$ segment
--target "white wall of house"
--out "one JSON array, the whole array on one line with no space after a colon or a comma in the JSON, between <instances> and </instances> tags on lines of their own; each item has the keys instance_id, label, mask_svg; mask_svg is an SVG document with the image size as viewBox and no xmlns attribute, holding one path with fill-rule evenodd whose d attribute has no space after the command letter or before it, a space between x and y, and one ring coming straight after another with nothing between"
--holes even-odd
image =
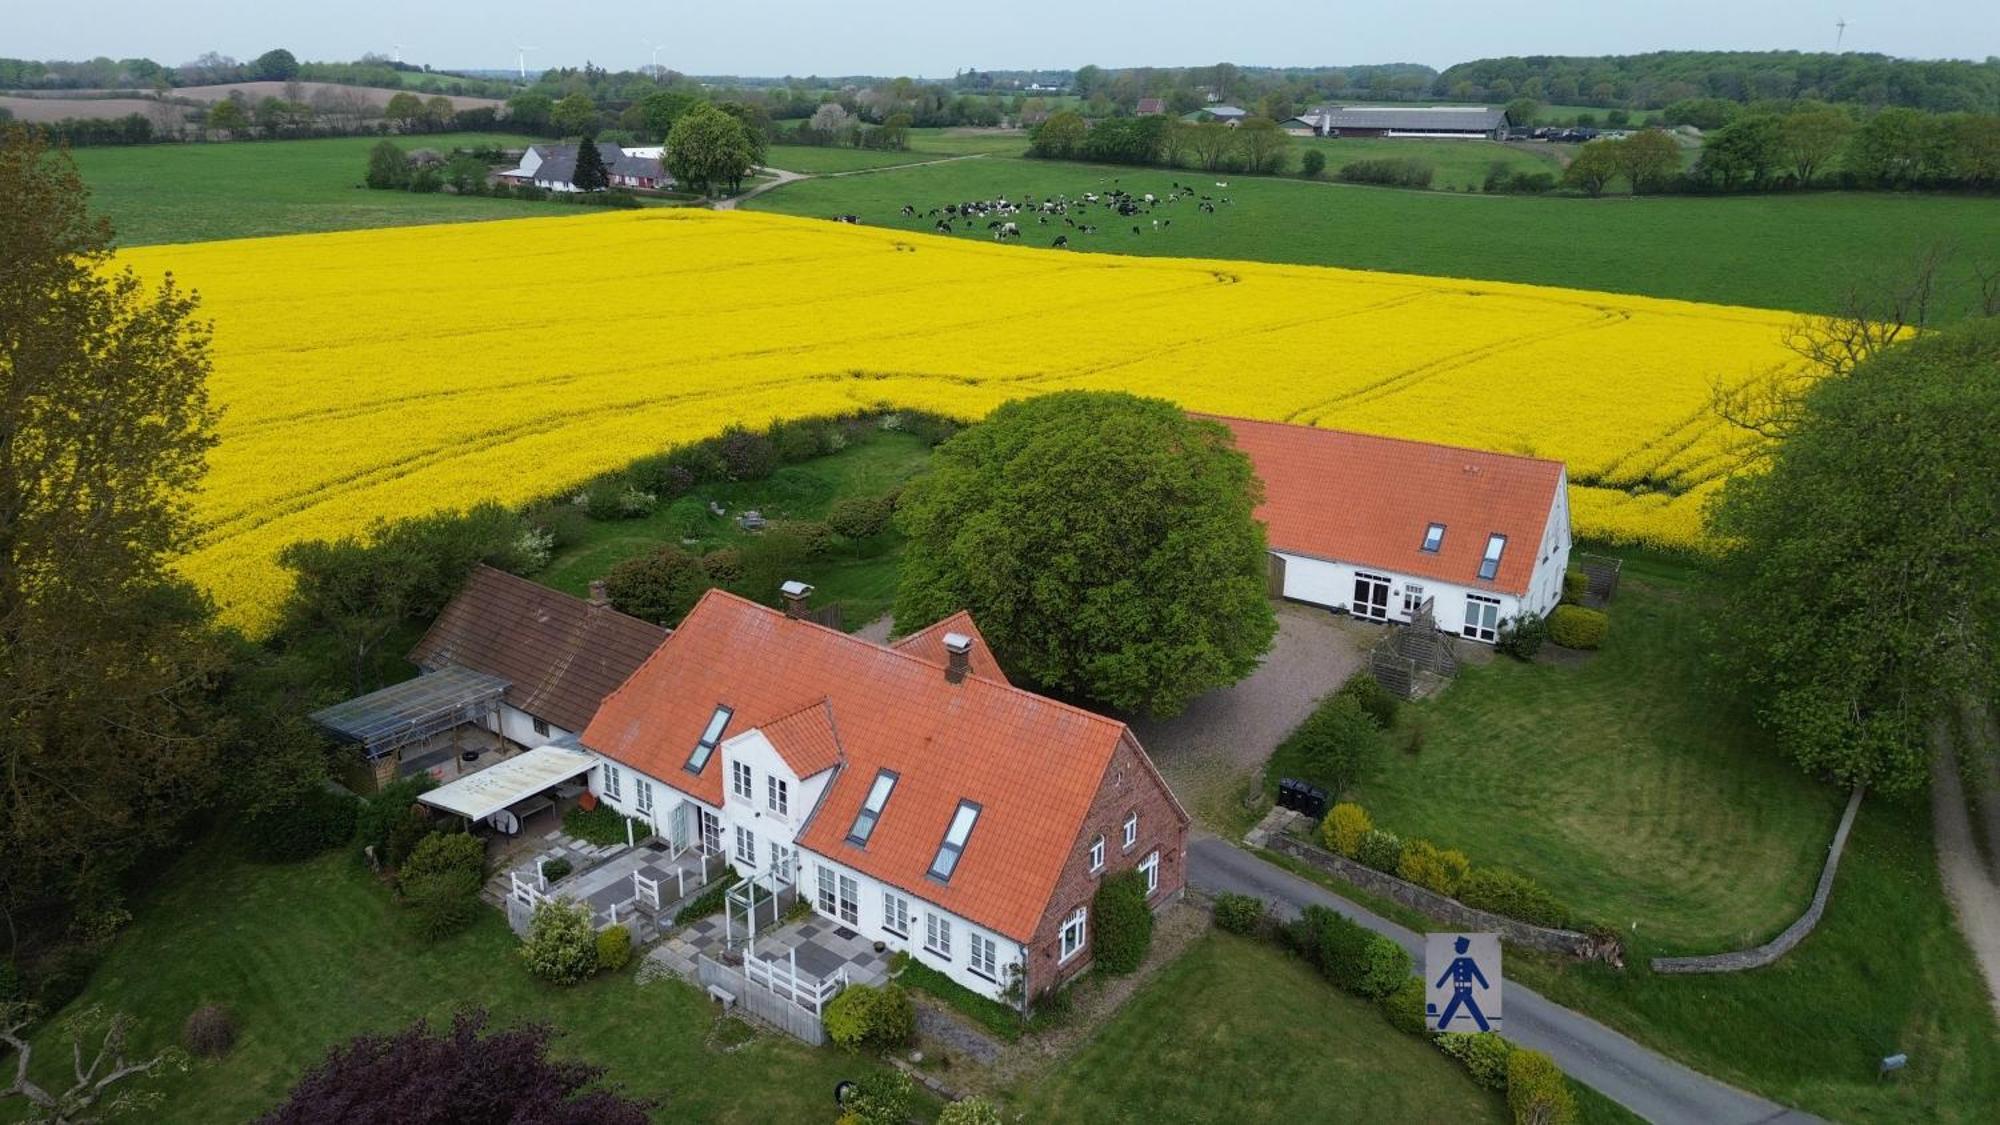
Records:
<instances>
[{"instance_id":1,"label":"white wall of house","mask_svg":"<svg viewBox=\"0 0 2000 1125\"><path fill-rule=\"evenodd\" d=\"M724 803L721 811L724 827L723 849L742 875L762 874L771 869L773 844L795 851L798 833L817 805L835 771L828 768L807 779L798 778L761 731L753 729L724 741L719 748L724 788ZM782 801L773 801L772 781L782 784ZM747 797L738 791L739 775L747 779L749 792ZM739 832L749 841L751 850L743 853L739 844Z\"/></svg>"},{"instance_id":2,"label":"white wall of house","mask_svg":"<svg viewBox=\"0 0 2000 1125\"><path fill-rule=\"evenodd\" d=\"M1525 604L1526 610L1546 615L1559 603L1572 545L1570 514L1567 502L1567 474L1565 468L1547 520Z\"/></svg>"},{"instance_id":3,"label":"white wall of house","mask_svg":"<svg viewBox=\"0 0 2000 1125\"><path fill-rule=\"evenodd\" d=\"M920 897L808 850L800 855L799 892L823 915L860 933L865 939L882 941L892 950L906 951L912 958L980 994L1000 1001L1008 979L1008 966L1023 964L1026 951L1019 943L927 902ZM909 926L900 933L884 924L889 915L885 896L892 896L905 902ZM929 947L930 921L933 914L949 926L950 947L948 955ZM974 937L992 942L993 972L987 976L973 967ZM832 872L834 892L831 911L826 909L820 894L820 870ZM841 878L853 880L855 913L850 917L845 913Z\"/></svg>"},{"instance_id":4,"label":"white wall of house","mask_svg":"<svg viewBox=\"0 0 2000 1125\"><path fill-rule=\"evenodd\" d=\"M1424 577L1286 552L1273 552L1285 559L1284 597L1314 604L1356 612L1357 580L1364 576L1388 584L1386 615L1376 619L1394 622L1408 622L1417 603L1425 597L1434 599L1433 611L1439 630L1455 635L1488 642L1495 638L1486 635L1485 622L1489 612L1495 626L1522 612L1521 598ZM1474 635L1465 632L1468 619L1473 619ZM1560 577L1555 582L1560 593Z\"/></svg>"},{"instance_id":5,"label":"white wall of house","mask_svg":"<svg viewBox=\"0 0 2000 1125\"><path fill-rule=\"evenodd\" d=\"M485 724L487 728L518 745L530 748L543 746L573 733L537 718L524 711L503 703L496 717L489 717Z\"/></svg>"}]
</instances>

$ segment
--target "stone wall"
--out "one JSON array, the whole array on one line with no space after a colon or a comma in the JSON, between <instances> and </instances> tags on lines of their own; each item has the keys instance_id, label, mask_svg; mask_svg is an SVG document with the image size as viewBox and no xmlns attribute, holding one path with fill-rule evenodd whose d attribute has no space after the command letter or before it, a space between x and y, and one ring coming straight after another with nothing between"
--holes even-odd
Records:
<instances>
[{"instance_id":1,"label":"stone wall","mask_svg":"<svg viewBox=\"0 0 2000 1125\"><path fill-rule=\"evenodd\" d=\"M1545 928L1470 907L1456 900L1285 835L1274 834L1267 844L1271 849L1336 876L1363 889L1383 896L1459 930L1496 932L1509 943L1587 960L1599 960L1622 967L1623 949L1614 939L1606 939L1575 931Z\"/></svg>"},{"instance_id":2,"label":"stone wall","mask_svg":"<svg viewBox=\"0 0 2000 1125\"><path fill-rule=\"evenodd\" d=\"M1731 972L1768 966L1788 952L1814 930L1829 900L1845 844L1865 791L1857 787L1852 793L1838 826L1812 900L1804 913L1772 940L1754 948L1711 955L1652 959L1650 965L1654 972L1677 974Z\"/></svg>"}]
</instances>

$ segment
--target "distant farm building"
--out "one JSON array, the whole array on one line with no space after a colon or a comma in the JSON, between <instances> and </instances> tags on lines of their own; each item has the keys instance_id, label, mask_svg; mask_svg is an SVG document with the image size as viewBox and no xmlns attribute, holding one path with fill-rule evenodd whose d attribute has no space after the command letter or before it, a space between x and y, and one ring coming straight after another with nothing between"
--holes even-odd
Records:
<instances>
[{"instance_id":1,"label":"distant farm building","mask_svg":"<svg viewBox=\"0 0 2000 1125\"><path fill-rule=\"evenodd\" d=\"M1145 97L1138 100L1136 110L1137 115L1158 115L1165 112L1165 104L1164 99L1156 97Z\"/></svg>"},{"instance_id":2,"label":"distant farm building","mask_svg":"<svg viewBox=\"0 0 2000 1125\"><path fill-rule=\"evenodd\" d=\"M1194 123L1217 122L1234 127L1250 115L1240 106L1217 104L1184 115L1183 120Z\"/></svg>"},{"instance_id":3,"label":"distant farm building","mask_svg":"<svg viewBox=\"0 0 2000 1125\"><path fill-rule=\"evenodd\" d=\"M1501 139L1510 123L1504 108L1479 106L1320 106L1284 123L1287 131L1303 135L1349 138L1377 137L1451 139Z\"/></svg>"},{"instance_id":4,"label":"distant farm building","mask_svg":"<svg viewBox=\"0 0 2000 1125\"><path fill-rule=\"evenodd\" d=\"M623 148L612 142L598 142L596 146L611 187L659 190L672 188L673 180L663 167L660 148ZM573 192L578 190L573 183L578 145L533 145L523 153L519 166L499 174L500 181L511 184L531 184L552 191Z\"/></svg>"}]
</instances>

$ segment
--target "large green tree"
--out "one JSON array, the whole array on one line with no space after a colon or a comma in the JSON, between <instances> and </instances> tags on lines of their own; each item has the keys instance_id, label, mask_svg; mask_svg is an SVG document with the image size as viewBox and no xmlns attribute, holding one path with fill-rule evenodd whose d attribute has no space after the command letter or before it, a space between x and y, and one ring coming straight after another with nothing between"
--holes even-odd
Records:
<instances>
[{"instance_id":1,"label":"large green tree","mask_svg":"<svg viewBox=\"0 0 2000 1125\"><path fill-rule=\"evenodd\" d=\"M754 164L757 147L739 120L710 104L702 104L682 114L668 134L664 162L667 169L683 187L703 193L719 187L735 186Z\"/></svg>"},{"instance_id":2,"label":"large green tree","mask_svg":"<svg viewBox=\"0 0 2000 1125\"><path fill-rule=\"evenodd\" d=\"M1171 402L1116 393L1066 392L1008 403L938 448L929 473L908 485L899 503L898 519L910 537L896 607L897 627L911 630L960 609L969 609L1011 676L1120 710L1173 714L1204 691L1236 681L1253 670L1275 634L1275 617L1265 594L1266 552L1263 530L1253 514L1262 486L1219 423L1189 417Z\"/></svg>"},{"instance_id":3,"label":"large green tree","mask_svg":"<svg viewBox=\"0 0 2000 1125\"><path fill-rule=\"evenodd\" d=\"M168 278L155 287L111 266L111 230L86 212L87 191L69 159L15 127L0 134L0 777L0 950L114 901L117 879L143 849L168 842L184 816L202 801L216 771L201 690L219 663L207 604L172 572L172 559L192 543L196 530L189 505L214 439L215 412L208 402L209 331L197 317L197 300Z\"/></svg>"},{"instance_id":4,"label":"large green tree","mask_svg":"<svg viewBox=\"0 0 2000 1125\"><path fill-rule=\"evenodd\" d=\"M559 135L568 136L594 133L597 122L598 111L594 102L588 94L579 91L567 95L554 105L550 115L550 123Z\"/></svg>"},{"instance_id":5,"label":"large green tree","mask_svg":"<svg viewBox=\"0 0 2000 1125\"><path fill-rule=\"evenodd\" d=\"M1981 320L1892 346L1807 391L1786 438L1763 470L1731 478L1711 514L1711 532L1728 547L1719 567L1718 647L1727 672L1782 751L1813 773L1890 792L1914 790L1928 779L1931 725L1970 692L1992 689L2000 621L2000 406L2000 320Z\"/></svg>"}]
</instances>

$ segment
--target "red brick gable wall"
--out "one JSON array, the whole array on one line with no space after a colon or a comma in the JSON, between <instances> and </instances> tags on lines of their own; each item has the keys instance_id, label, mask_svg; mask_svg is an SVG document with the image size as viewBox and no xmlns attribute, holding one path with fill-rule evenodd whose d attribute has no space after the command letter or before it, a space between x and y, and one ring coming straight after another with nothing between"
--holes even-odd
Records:
<instances>
[{"instance_id":1,"label":"red brick gable wall","mask_svg":"<svg viewBox=\"0 0 2000 1125\"><path fill-rule=\"evenodd\" d=\"M1080 907L1090 907L1100 880L1113 873L1134 869L1154 849L1160 852L1159 886L1149 901L1156 909L1179 895L1184 890L1188 820L1140 746L1129 731L1122 738L1098 784L1098 789L1029 947L1026 990L1031 998L1084 970L1092 961L1088 945L1067 962L1059 964L1061 926ZM1090 844L1099 834L1105 838L1105 864L1099 872L1090 871ZM1139 818L1137 841L1129 849L1122 846L1124 820L1134 810Z\"/></svg>"}]
</instances>

